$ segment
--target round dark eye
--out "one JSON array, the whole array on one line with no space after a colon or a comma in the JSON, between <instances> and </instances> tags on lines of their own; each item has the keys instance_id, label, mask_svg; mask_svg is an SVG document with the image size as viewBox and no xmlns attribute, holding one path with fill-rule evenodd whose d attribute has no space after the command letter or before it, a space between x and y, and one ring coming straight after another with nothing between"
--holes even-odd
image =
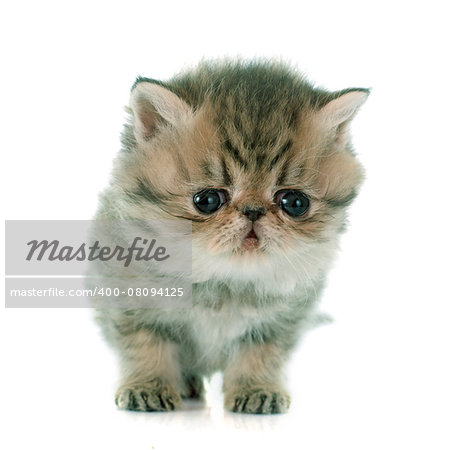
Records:
<instances>
[{"instance_id":1,"label":"round dark eye","mask_svg":"<svg viewBox=\"0 0 450 450\"><path fill-rule=\"evenodd\" d=\"M204 190L194 195L193 200L194 204L201 212L210 214L220 209L227 200L225 192L221 190L216 190L211 189L207 190Z\"/></svg>"},{"instance_id":2,"label":"round dark eye","mask_svg":"<svg viewBox=\"0 0 450 450\"><path fill-rule=\"evenodd\" d=\"M289 215L294 217L298 217L304 215L307 211L309 207L309 199L301 191L295 190L287 190L285 191L281 191L276 194L276 202L281 208L284 211Z\"/></svg>"}]
</instances>

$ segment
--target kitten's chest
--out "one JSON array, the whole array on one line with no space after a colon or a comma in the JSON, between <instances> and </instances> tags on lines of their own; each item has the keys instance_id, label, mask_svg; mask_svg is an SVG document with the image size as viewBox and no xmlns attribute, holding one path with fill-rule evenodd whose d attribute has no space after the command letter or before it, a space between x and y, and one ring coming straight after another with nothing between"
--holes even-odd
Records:
<instances>
[{"instance_id":1,"label":"kitten's chest","mask_svg":"<svg viewBox=\"0 0 450 450\"><path fill-rule=\"evenodd\" d=\"M191 320L190 326L193 339L200 354L205 358L211 358L221 353L230 351L233 346L261 321L261 316L254 311L249 310L229 311L210 311L206 310L197 313Z\"/></svg>"}]
</instances>

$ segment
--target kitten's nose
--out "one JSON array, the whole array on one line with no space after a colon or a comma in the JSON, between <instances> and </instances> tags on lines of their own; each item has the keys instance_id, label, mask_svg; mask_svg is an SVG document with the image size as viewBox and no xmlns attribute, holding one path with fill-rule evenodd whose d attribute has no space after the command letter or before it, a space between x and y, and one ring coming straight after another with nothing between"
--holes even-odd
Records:
<instances>
[{"instance_id":1,"label":"kitten's nose","mask_svg":"<svg viewBox=\"0 0 450 450\"><path fill-rule=\"evenodd\" d=\"M264 208L260 207L262 208L256 208L252 209L248 208L244 208L242 212L245 216L247 216L250 221L255 222L259 217L265 213L265 212Z\"/></svg>"}]
</instances>

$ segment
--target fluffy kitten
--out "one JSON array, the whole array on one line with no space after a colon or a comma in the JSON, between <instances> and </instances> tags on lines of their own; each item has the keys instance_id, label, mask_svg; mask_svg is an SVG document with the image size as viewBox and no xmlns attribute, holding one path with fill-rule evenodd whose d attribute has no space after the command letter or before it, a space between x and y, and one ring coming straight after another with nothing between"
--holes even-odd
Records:
<instances>
[{"instance_id":1,"label":"fluffy kitten","mask_svg":"<svg viewBox=\"0 0 450 450\"><path fill-rule=\"evenodd\" d=\"M112 183L103 195L98 217L192 222L193 303L185 308L99 309L98 317L105 334L119 353L123 380L115 398L118 408L145 411L166 411L179 407L182 397L201 397L203 390L203 377L223 370L225 406L228 410L247 413L278 413L287 411L290 401L281 381L282 369L302 330L310 322L327 271L336 252L339 235L345 227L346 209L355 197L362 180L362 170L350 147L349 124L369 94L367 89L349 89L332 93L314 87L289 67L282 64L263 61L241 62L207 62L166 82L139 77L131 90L130 121L125 126L122 138L123 148L116 161Z\"/></svg>"}]
</instances>

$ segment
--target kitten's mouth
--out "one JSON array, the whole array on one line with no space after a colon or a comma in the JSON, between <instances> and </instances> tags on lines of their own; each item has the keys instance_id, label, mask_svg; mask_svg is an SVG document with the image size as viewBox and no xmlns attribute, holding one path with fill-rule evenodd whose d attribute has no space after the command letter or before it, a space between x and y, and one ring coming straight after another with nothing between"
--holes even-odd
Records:
<instances>
[{"instance_id":1,"label":"kitten's mouth","mask_svg":"<svg viewBox=\"0 0 450 450\"><path fill-rule=\"evenodd\" d=\"M259 239L256 233L253 228L252 228L245 238L243 242L243 249L248 250L257 248L259 245Z\"/></svg>"}]
</instances>

